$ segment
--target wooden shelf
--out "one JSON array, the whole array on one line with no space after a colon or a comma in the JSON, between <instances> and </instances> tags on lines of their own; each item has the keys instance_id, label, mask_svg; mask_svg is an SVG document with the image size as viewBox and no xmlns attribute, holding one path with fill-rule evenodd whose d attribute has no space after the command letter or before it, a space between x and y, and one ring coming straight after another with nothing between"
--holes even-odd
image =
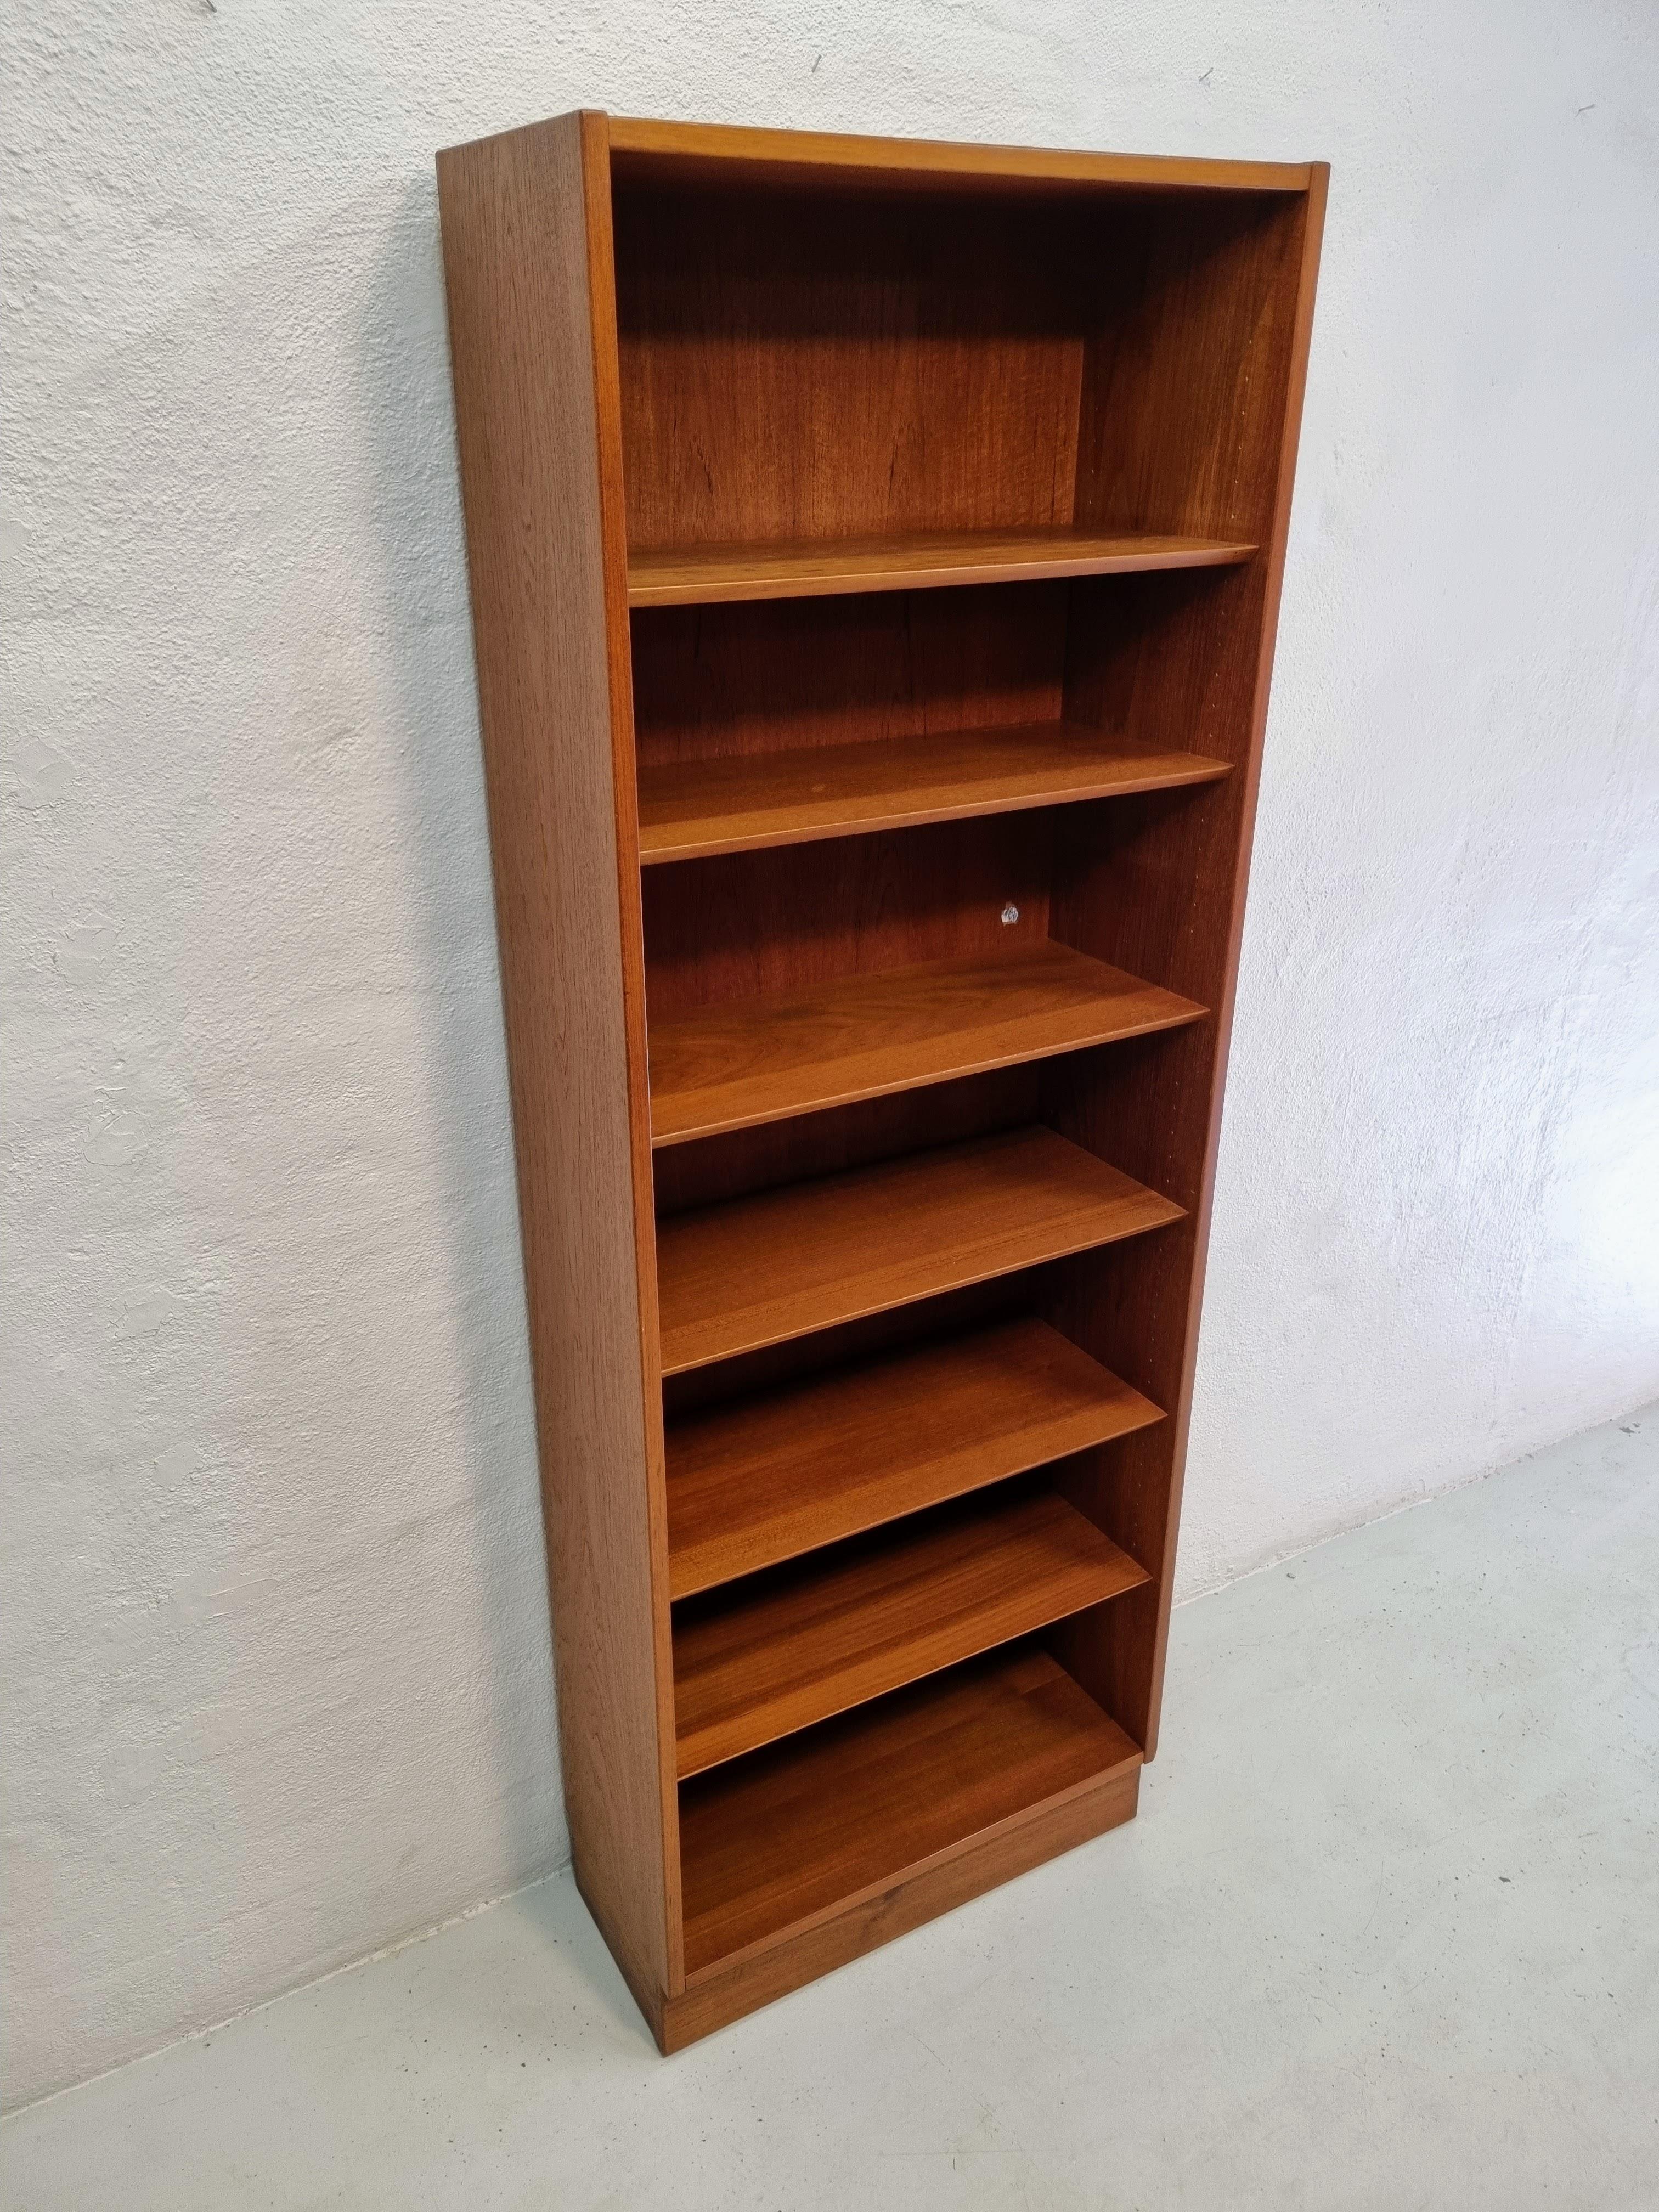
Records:
<instances>
[{"instance_id":1,"label":"wooden shelf","mask_svg":"<svg viewBox=\"0 0 1659 2212\"><path fill-rule=\"evenodd\" d=\"M1230 773L1229 763L1195 753L1127 748L1098 730L1054 721L642 766L639 774L640 849L642 866L1215 781Z\"/></svg>"},{"instance_id":2,"label":"wooden shelf","mask_svg":"<svg viewBox=\"0 0 1659 2212\"><path fill-rule=\"evenodd\" d=\"M657 1244L662 1373L668 1375L1169 1224L1183 1210L1046 1127L1034 1127L939 1148L671 1217L659 1224Z\"/></svg>"},{"instance_id":3,"label":"wooden shelf","mask_svg":"<svg viewBox=\"0 0 1659 2212\"><path fill-rule=\"evenodd\" d=\"M671 1595L676 1601L1160 1420L1161 1410L1042 1322L1027 1317L813 1379L809 1382L684 1418L667 1428L666 1462Z\"/></svg>"},{"instance_id":4,"label":"wooden shelf","mask_svg":"<svg viewBox=\"0 0 1659 2212\"><path fill-rule=\"evenodd\" d=\"M1206 538L1112 532L1062 526L962 532L929 532L867 538L630 549L628 565L628 596L630 607L917 589L951 585L1237 564L1251 557L1255 544Z\"/></svg>"},{"instance_id":5,"label":"wooden shelf","mask_svg":"<svg viewBox=\"0 0 1659 2212\"><path fill-rule=\"evenodd\" d=\"M649 1047L653 1143L676 1143L1188 1023L1202 1018L1206 1008L1046 939L997 957L975 957L845 976L805 995L714 1005L650 1030Z\"/></svg>"},{"instance_id":6,"label":"wooden shelf","mask_svg":"<svg viewBox=\"0 0 1659 2212\"><path fill-rule=\"evenodd\" d=\"M1133 1588L1149 1579L1142 1569L1062 1497L1042 1492L960 1504L852 1542L692 1607L676 1620L673 1638L678 1774L687 1778Z\"/></svg>"},{"instance_id":7,"label":"wooden shelf","mask_svg":"<svg viewBox=\"0 0 1659 2212\"><path fill-rule=\"evenodd\" d=\"M729 1965L747 1948L798 1930L1012 1823L1139 1766L1141 1752L1050 1657L1032 1650L996 1654L682 1787L680 1826L686 1966L690 1975Z\"/></svg>"}]
</instances>

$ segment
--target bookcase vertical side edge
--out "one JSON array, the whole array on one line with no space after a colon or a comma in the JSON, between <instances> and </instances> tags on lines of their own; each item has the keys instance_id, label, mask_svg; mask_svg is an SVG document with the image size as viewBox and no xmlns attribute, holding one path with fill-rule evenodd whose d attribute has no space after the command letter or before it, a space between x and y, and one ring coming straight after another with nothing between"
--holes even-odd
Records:
<instances>
[{"instance_id":1,"label":"bookcase vertical side edge","mask_svg":"<svg viewBox=\"0 0 1659 2212\"><path fill-rule=\"evenodd\" d=\"M564 1789L578 1881L653 2031L682 1980L670 1681L661 1663L668 1627L642 988L605 125L603 116L570 115L439 155L439 191L547 1540Z\"/></svg>"},{"instance_id":2,"label":"bookcase vertical side edge","mask_svg":"<svg viewBox=\"0 0 1659 2212\"><path fill-rule=\"evenodd\" d=\"M1224 1091L1310 325L1326 170L1319 166L1305 194L1232 213L1215 239L1188 208L1161 210L1152 246L1175 274L1162 286L1125 276L1133 313L1107 331L1094 362L1079 507L1089 520L1122 510L1142 526L1234 528L1260 548L1249 563L1215 579L1075 599L1067 650L1066 714L1076 720L1128 725L1231 761L1234 775L1197 793L1150 799L1067 822L1065 890L1056 892L1054 933L1063 941L1178 990L1212 1008L1212 1018L1164 1039L1111 1048L1070 1081L1046 1080L1045 1115L1058 1129L1188 1207L1188 1218L1141 1247L1109 1248L1060 1279L1048 1319L1164 1408L1170 1419L1079 1460L1066 1480L1067 1496L1150 1571L1152 1582L1049 1632L1049 1648L1152 1759L1157 1744ZM1189 376L1157 376L1160 353L1174 349ZM1200 481L1184 465L1194 447L1208 459ZM1103 414L1126 434L1115 444L1099 438Z\"/></svg>"},{"instance_id":3,"label":"bookcase vertical side edge","mask_svg":"<svg viewBox=\"0 0 1659 2212\"><path fill-rule=\"evenodd\" d=\"M1329 169L1323 162L1310 164L1282 424L1274 480L1271 525L1263 546L1266 568L1247 750L1243 767L1242 817L1231 913L1228 923L1223 988L1214 1011L1213 1079L1200 1183L1200 1196L1193 1221L1194 1251L1178 1400L1170 1411L1172 1464L1152 1655L1145 1755L1149 1762L1157 1751L1173 1592L1177 1529L1182 1500L1192 1402L1220 1134L1267 713L1310 343Z\"/></svg>"},{"instance_id":4,"label":"bookcase vertical side edge","mask_svg":"<svg viewBox=\"0 0 1659 2212\"><path fill-rule=\"evenodd\" d=\"M636 1275L639 1287L641 1353L644 1375L647 1498L658 1711L659 1782L663 1809L665 1909L668 1941L666 1992L674 1996L684 1987L668 1537L643 933L623 436L608 116L586 110L580 116L586 221L612 749L612 796L627 1051Z\"/></svg>"}]
</instances>

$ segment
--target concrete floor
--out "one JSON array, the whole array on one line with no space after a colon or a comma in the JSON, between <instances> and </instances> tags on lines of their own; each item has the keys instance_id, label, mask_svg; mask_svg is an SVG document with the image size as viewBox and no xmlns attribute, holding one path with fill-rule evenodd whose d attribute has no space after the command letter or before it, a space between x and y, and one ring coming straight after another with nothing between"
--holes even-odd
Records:
<instances>
[{"instance_id":1,"label":"concrete floor","mask_svg":"<svg viewBox=\"0 0 1659 2212\"><path fill-rule=\"evenodd\" d=\"M1147 1775L1138 1820L667 2063L658 2059L566 1875L386 1958L17 2116L0 2133L0 2202L21 2212L232 2212L232 2208L537 2207L539 2212L1023 2207L1036 2212L1231 2212L1245 2206L1512 2212L1659 2206L1659 1407L1183 1607L1174 1629L1163 1755Z\"/></svg>"}]
</instances>

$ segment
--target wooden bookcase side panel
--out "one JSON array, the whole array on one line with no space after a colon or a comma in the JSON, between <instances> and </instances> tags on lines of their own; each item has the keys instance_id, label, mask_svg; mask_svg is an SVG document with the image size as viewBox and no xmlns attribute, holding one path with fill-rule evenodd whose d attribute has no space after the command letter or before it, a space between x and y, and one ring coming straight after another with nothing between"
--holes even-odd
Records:
<instances>
[{"instance_id":1,"label":"wooden bookcase side panel","mask_svg":"<svg viewBox=\"0 0 1659 2212\"><path fill-rule=\"evenodd\" d=\"M1306 205L1304 201L1245 196L1203 204L1174 200L1109 234L1096 272L1095 324L1085 349L1074 519L1079 526L1243 539L1265 549L1273 514L1273 482L1296 293L1296 264Z\"/></svg>"},{"instance_id":2,"label":"wooden bookcase side panel","mask_svg":"<svg viewBox=\"0 0 1659 2212\"><path fill-rule=\"evenodd\" d=\"M549 1555L565 1795L579 1881L636 1996L653 2020L683 1983L664 1481L643 1020L642 970L605 118L568 116L440 155L440 197Z\"/></svg>"},{"instance_id":3,"label":"wooden bookcase side panel","mask_svg":"<svg viewBox=\"0 0 1659 2212\"><path fill-rule=\"evenodd\" d=\"M1215 1158L1322 220L1326 171L1316 164L1311 189L1205 263L1209 289L1148 299L1146 320L1179 313L1214 373L1182 389L1165 424L1157 416L1159 387L1127 381L1121 329L1110 357L1091 364L1092 404L1143 407L1146 418L1130 443L1141 458L1133 474L1088 472L1088 426L1079 505L1091 520L1157 517L1166 528L1202 512L1208 526L1247 526L1261 538L1262 553L1208 592L1178 595L1159 651L1103 622L1095 632L1074 621L1068 645L1067 715L1154 727L1178 715L1198 746L1237 765L1233 776L1180 797L1162 793L1078 811L1054 906L1055 935L1104 959L1141 961L1170 988L1200 995L1215 1015L1190 1030L1087 1057L1087 1074L1047 1089L1054 1127L1185 1206L1188 1218L1145 1246L1133 1269L1107 1251L1069 1273L1066 1295L1047 1316L1064 1333L1169 1411L1170 1420L1089 1457L1090 1472L1068 1494L1104 1531L1148 1568L1154 1583L1054 1632L1049 1648L1152 1757L1155 1751ZM1198 478L1166 457L1195 442L1210 464ZM1218 323L1214 347L1206 348L1206 312ZM1226 329L1246 332L1249 344L1224 343Z\"/></svg>"}]
</instances>

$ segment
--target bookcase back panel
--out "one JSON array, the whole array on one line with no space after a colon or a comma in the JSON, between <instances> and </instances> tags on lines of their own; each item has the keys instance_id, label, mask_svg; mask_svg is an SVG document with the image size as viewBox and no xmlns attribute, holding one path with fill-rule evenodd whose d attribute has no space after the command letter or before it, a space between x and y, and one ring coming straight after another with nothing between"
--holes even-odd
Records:
<instances>
[{"instance_id":1,"label":"bookcase back panel","mask_svg":"<svg viewBox=\"0 0 1659 2212\"><path fill-rule=\"evenodd\" d=\"M1066 202L800 190L757 198L728 190L661 191L630 183L615 198L621 391L629 545L641 548L1083 524L1200 536L1263 532L1273 512L1260 454L1282 426L1303 222L1302 201L1273 192L1130 193Z\"/></svg>"},{"instance_id":2,"label":"bookcase back panel","mask_svg":"<svg viewBox=\"0 0 1659 2212\"><path fill-rule=\"evenodd\" d=\"M636 611L632 622L636 750L641 769L667 763L899 738L958 729L1052 722L1060 716L1065 673L1067 586L1064 581Z\"/></svg>"},{"instance_id":3,"label":"bookcase back panel","mask_svg":"<svg viewBox=\"0 0 1659 2212\"><path fill-rule=\"evenodd\" d=\"M805 990L841 977L974 955L1002 957L1048 936L1052 811L1044 810L726 856L647 872L644 883L647 1006L651 1020L661 1023L702 1006Z\"/></svg>"},{"instance_id":4,"label":"bookcase back panel","mask_svg":"<svg viewBox=\"0 0 1659 2212\"><path fill-rule=\"evenodd\" d=\"M949 1339L1000 1318L1024 1314L1044 1315L1059 1293L1053 1279L1058 1263L1051 1262L869 1316L665 1379L664 1389L665 1411L669 1419L705 1406L743 1400L788 1382L934 1339Z\"/></svg>"},{"instance_id":5,"label":"bookcase back panel","mask_svg":"<svg viewBox=\"0 0 1659 2212\"><path fill-rule=\"evenodd\" d=\"M618 319L629 542L635 547L1070 522L1073 494L1084 329L1076 308L1071 227L1027 206L805 191L757 198L735 192L642 190L629 185L615 196Z\"/></svg>"},{"instance_id":6,"label":"bookcase back panel","mask_svg":"<svg viewBox=\"0 0 1659 2212\"><path fill-rule=\"evenodd\" d=\"M1024 1064L741 1129L654 1152L655 1206L659 1218L683 1210L889 1158L909 1152L1039 1120L1043 1073L1037 1064Z\"/></svg>"}]
</instances>

